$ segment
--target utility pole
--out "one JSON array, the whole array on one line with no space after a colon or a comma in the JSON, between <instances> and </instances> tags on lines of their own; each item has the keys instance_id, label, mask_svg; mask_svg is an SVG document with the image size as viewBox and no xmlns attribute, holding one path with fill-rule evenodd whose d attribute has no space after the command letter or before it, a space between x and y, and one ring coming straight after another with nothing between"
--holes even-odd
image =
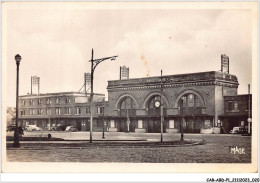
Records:
<instances>
[{"instance_id":1,"label":"utility pole","mask_svg":"<svg viewBox=\"0 0 260 183\"><path fill-rule=\"evenodd\" d=\"M160 109L161 115L161 142L163 142L163 124L164 120L163 107L162 99L163 93L163 89L162 74L162 69L161 71L161 93L160 102L161 106L160 107L161 111Z\"/></svg>"},{"instance_id":2,"label":"utility pole","mask_svg":"<svg viewBox=\"0 0 260 183\"><path fill-rule=\"evenodd\" d=\"M94 71L98 64L106 60L111 60L111 61L115 60L117 56L107 57L99 59L95 59L94 61L94 52L92 48L92 54L90 62L91 62L91 86L90 103L90 143L92 143L92 138L93 116L93 85L94 75Z\"/></svg>"},{"instance_id":3,"label":"utility pole","mask_svg":"<svg viewBox=\"0 0 260 183\"><path fill-rule=\"evenodd\" d=\"M181 97L180 109L181 113L181 127L180 125L181 133L181 137L180 141L183 142L184 140L183 136L184 138L183 131L183 115L184 117L183 110L183 102L185 97L183 97L185 96Z\"/></svg>"},{"instance_id":4,"label":"utility pole","mask_svg":"<svg viewBox=\"0 0 260 183\"><path fill-rule=\"evenodd\" d=\"M102 115L103 119L103 128L102 139L105 139L105 122L104 115L105 107L105 103L102 108L103 108L103 117Z\"/></svg>"},{"instance_id":5,"label":"utility pole","mask_svg":"<svg viewBox=\"0 0 260 183\"><path fill-rule=\"evenodd\" d=\"M247 118L248 124L248 134L251 135L251 126L252 118L251 120L250 107L251 109L250 104L250 84L248 84L248 93L249 97L248 106L248 120Z\"/></svg>"}]
</instances>

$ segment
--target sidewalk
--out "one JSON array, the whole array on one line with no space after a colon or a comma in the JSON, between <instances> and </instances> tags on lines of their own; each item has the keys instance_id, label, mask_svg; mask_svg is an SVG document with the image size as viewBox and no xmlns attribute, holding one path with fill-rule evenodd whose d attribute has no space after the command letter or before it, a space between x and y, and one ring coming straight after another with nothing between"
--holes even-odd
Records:
<instances>
[{"instance_id":1,"label":"sidewalk","mask_svg":"<svg viewBox=\"0 0 260 183\"><path fill-rule=\"evenodd\" d=\"M105 132L105 137L103 140L102 135L103 137L102 132L93 132L92 135L92 140L95 141L145 141L160 142L161 138L161 134L159 133L136 133L132 132L128 133L122 132ZM66 141L89 141L90 137L90 132L68 132L60 131L62 132L54 131L39 131L35 132L24 132L23 138L24 137L38 137L47 138L50 133L52 138L62 139ZM201 139L205 139L208 137L225 137L246 138L251 138L248 136L244 136L232 134L188 134L184 133L184 138L187 139L196 139L200 138ZM182 134L178 133L163 133L163 141L173 141L180 140ZM7 132L7 136L12 137L13 137L13 132Z\"/></svg>"},{"instance_id":2,"label":"sidewalk","mask_svg":"<svg viewBox=\"0 0 260 183\"><path fill-rule=\"evenodd\" d=\"M61 146L72 147L70 146L79 147L93 147L97 146L102 147L107 146L112 147L125 146L138 147L142 146L151 147L157 146L159 147L174 146L178 146L186 144L187 145L191 145L195 143L200 143L204 140L199 136L197 134L195 138L190 138L186 137L184 138L185 142L184 144L180 143L180 134L163 134L163 142L161 143L161 133L135 133L113 132L106 132L104 140L102 137L102 132L93 132L92 141L93 141L92 145L89 140L90 136L90 132L51 132L45 131L47 132L26 132L23 136L23 138L30 138L33 140L20 140L21 146L23 147L42 146L40 147L49 146L55 147ZM7 147L12 148L13 141L9 139L7 142ZM47 138L48 134L51 134L52 138L49 139Z\"/></svg>"}]
</instances>

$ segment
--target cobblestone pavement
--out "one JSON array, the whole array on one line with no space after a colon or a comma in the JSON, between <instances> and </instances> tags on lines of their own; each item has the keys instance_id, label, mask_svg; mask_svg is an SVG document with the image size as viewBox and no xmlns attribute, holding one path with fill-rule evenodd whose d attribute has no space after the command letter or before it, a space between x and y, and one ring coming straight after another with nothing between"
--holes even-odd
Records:
<instances>
[{"instance_id":1,"label":"cobblestone pavement","mask_svg":"<svg viewBox=\"0 0 260 183\"><path fill-rule=\"evenodd\" d=\"M236 135L214 134L185 134L185 139L200 140L204 139L207 143L204 145L187 146L173 147L145 147L133 148L132 146L116 147L109 148L96 146L83 148L69 145L67 148L65 143L63 147L48 146L48 144L44 146L37 143L31 148L26 148L25 143L20 149L11 148L7 148L7 161L32 162L131 162L136 163L140 162L159 163L251 163L251 137ZM139 139L140 138L154 141L159 139L159 134L139 134ZM164 134L164 140L179 140L181 134ZM231 153L231 147L244 148L246 154ZM124 136L131 136L136 137L138 134L120 134ZM112 139L113 134L108 133L106 138L110 137Z\"/></svg>"}]
</instances>

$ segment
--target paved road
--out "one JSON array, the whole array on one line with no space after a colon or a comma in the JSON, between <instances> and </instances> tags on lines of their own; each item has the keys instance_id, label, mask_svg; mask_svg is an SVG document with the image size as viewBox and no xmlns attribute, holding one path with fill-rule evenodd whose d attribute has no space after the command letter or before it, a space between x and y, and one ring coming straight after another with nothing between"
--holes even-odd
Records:
<instances>
[{"instance_id":1,"label":"paved road","mask_svg":"<svg viewBox=\"0 0 260 183\"><path fill-rule=\"evenodd\" d=\"M186 139L198 140L205 139L206 141L205 145L174 147L149 147L133 148L132 146L126 147L120 147L106 148L96 146L90 147L74 147L63 145L58 147L52 146L43 146L36 143L29 148L24 145L20 149L8 148L7 151L7 157L8 161L33 162L135 162L164 163L251 163L251 137L247 137L238 135L196 134L185 134ZM128 137L138 138L153 141L159 140L160 134L117 134L116 136L111 133L106 134L107 139L127 138ZM177 140L180 138L180 134L164 134L164 140ZM230 147L244 148L244 153L240 154L236 153L237 154L231 153ZM100 136L101 133L96 133L93 139ZM89 134L80 134L85 137Z\"/></svg>"}]
</instances>

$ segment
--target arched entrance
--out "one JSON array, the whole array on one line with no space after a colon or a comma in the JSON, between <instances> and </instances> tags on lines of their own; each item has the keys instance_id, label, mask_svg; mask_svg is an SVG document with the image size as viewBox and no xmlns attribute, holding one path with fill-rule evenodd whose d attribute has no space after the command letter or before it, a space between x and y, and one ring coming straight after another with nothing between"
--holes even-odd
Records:
<instances>
[{"instance_id":1,"label":"arched entrance","mask_svg":"<svg viewBox=\"0 0 260 183\"><path fill-rule=\"evenodd\" d=\"M133 119L134 116L136 116L136 110L137 108L136 103L131 97L127 96L121 99L118 105L120 120L119 118L118 129L121 132L134 132L136 127L135 122Z\"/></svg>"},{"instance_id":2,"label":"arched entrance","mask_svg":"<svg viewBox=\"0 0 260 183\"><path fill-rule=\"evenodd\" d=\"M186 93L179 97L178 106L179 108L180 106L180 113L182 116L184 120L183 125L183 129L184 133L200 133L203 123L203 111L205 107L203 106L203 102L199 96L193 93Z\"/></svg>"},{"instance_id":3,"label":"arched entrance","mask_svg":"<svg viewBox=\"0 0 260 183\"><path fill-rule=\"evenodd\" d=\"M161 131L161 104L164 108L163 109L164 116L166 115L166 111L167 103L160 95L155 95L151 97L150 98L147 102L148 114L149 117L148 122L148 133L160 133ZM165 125L163 125L164 127L163 131L165 131Z\"/></svg>"}]
</instances>

